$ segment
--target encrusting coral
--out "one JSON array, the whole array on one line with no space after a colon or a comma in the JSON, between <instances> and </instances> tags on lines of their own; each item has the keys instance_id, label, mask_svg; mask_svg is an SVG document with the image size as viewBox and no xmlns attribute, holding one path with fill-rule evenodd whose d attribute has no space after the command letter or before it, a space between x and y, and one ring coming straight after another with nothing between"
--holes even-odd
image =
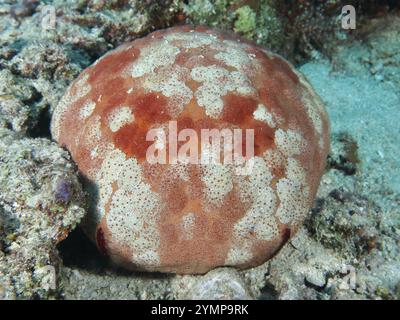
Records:
<instances>
[{"instance_id":1,"label":"encrusting coral","mask_svg":"<svg viewBox=\"0 0 400 320\"><path fill-rule=\"evenodd\" d=\"M319 184L329 147L329 128L324 106L304 77L282 58L233 35L228 35L203 27L182 26L156 32L130 43L125 44L110 52L84 71L71 85L55 110L52 121L52 136L61 145L68 149L86 181L86 187L91 195L92 207L85 223L86 231L96 242L100 250L110 256L113 261L130 269L183 273L203 273L218 266L234 266L242 268L258 265L273 256L296 231L309 211ZM145 138L150 129L159 128L170 133L170 121L176 121L178 131L189 128L198 133L203 129L253 129L255 138L252 170L246 175L238 175L233 164L210 164L174 163L170 153L169 164L150 163L146 156L152 143ZM168 150L170 142L158 144L158 150ZM208 150L200 148L201 157Z\"/></svg>"}]
</instances>

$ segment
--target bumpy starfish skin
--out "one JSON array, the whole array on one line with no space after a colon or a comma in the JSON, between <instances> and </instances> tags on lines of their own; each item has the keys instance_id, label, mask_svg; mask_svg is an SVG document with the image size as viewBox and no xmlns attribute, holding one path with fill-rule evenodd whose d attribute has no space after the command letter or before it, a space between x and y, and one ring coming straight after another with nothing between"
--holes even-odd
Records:
<instances>
[{"instance_id":1,"label":"bumpy starfish skin","mask_svg":"<svg viewBox=\"0 0 400 320\"><path fill-rule=\"evenodd\" d=\"M183 273L203 273L218 266L252 267L262 263L274 255L300 226L310 209L324 168L329 146L329 129L327 116L323 104L304 77L282 58L236 37L201 27L183 26L156 32L111 51L82 73L71 85L54 112L51 131L54 139L69 150L86 182L92 205L85 222L86 231L96 242L99 248L117 263L129 269ZM146 159L146 151L152 142L146 140L146 133L152 128L164 127L168 131L168 122L176 119L179 130L191 128L200 133L200 129L255 129L254 166L250 175L236 175L233 165L171 164L150 164Z\"/></svg>"}]
</instances>

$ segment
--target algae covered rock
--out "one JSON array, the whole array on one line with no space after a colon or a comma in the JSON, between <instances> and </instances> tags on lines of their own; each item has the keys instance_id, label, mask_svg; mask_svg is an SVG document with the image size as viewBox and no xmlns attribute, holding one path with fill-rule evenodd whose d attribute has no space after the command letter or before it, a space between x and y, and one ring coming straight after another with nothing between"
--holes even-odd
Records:
<instances>
[{"instance_id":1,"label":"algae covered rock","mask_svg":"<svg viewBox=\"0 0 400 320\"><path fill-rule=\"evenodd\" d=\"M81 219L84 214L83 194L75 172L75 167L70 161L69 155L55 144L45 139L35 139L23 138L7 130L0 130L0 299L29 298L44 298L55 297L59 294L58 279L58 268L60 262L56 248L56 244L63 240Z\"/></svg>"},{"instance_id":2,"label":"algae covered rock","mask_svg":"<svg viewBox=\"0 0 400 320\"><path fill-rule=\"evenodd\" d=\"M283 20L274 1L268 0L255 1L237 0L218 0L214 1L206 0L190 0L182 6L182 10L186 17L187 22L197 25L204 25L228 31L233 31L242 36L274 51L283 52L286 36L284 30Z\"/></svg>"}]
</instances>

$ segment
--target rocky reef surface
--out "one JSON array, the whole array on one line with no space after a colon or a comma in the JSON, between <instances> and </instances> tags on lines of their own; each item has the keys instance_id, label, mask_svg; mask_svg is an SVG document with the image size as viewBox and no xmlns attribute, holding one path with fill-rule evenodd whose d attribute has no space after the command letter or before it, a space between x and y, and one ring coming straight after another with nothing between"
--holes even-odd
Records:
<instances>
[{"instance_id":1,"label":"rocky reef surface","mask_svg":"<svg viewBox=\"0 0 400 320\"><path fill-rule=\"evenodd\" d=\"M400 109L400 20L395 1L361 1L357 10L360 14L357 30L341 30L339 14L343 1L327 1L316 5L311 0L289 7L283 2L264 1L194 0L189 1L67 0L43 1L26 0L22 1L2 1L0 9L0 299L182 299L186 298L275 299L400 299L400 182L398 174L400 151L398 147ZM126 41L145 35L154 30L182 23L203 24L236 32L283 55L297 65L310 81L325 103L331 120L332 143L327 170L323 177L314 207L302 229L273 259L256 268L240 271L229 268L216 269L205 275L191 276L139 273L129 273L110 265L76 227L84 215L87 204L76 169L67 152L50 140L49 125L52 112L69 83L85 68L110 49ZM53 11L55 15L55 25L48 19Z\"/></svg>"}]
</instances>

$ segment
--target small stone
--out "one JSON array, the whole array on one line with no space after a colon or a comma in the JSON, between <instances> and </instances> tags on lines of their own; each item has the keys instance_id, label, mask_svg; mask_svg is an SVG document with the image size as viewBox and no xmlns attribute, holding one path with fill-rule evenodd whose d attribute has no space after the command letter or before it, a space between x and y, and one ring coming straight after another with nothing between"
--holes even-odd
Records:
<instances>
[{"instance_id":1,"label":"small stone","mask_svg":"<svg viewBox=\"0 0 400 320\"><path fill-rule=\"evenodd\" d=\"M324 274L323 273L316 270L315 270L308 272L305 278L306 282L310 283L310 284L319 288L323 288L326 284L326 278Z\"/></svg>"},{"instance_id":2,"label":"small stone","mask_svg":"<svg viewBox=\"0 0 400 320\"><path fill-rule=\"evenodd\" d=\"M191 300L246 300L253 299L250 294L241 276L236 270L228 268L221 268L211 271L204 276L200 276L196 283L191 287L185 298Z\"/></svg>"},{"instance_id":3,"label":"small stone","mask_svg":"<svg viewBox=\"0 0 400 320\"><path fill-rule=\"evenodd\" d=\"M348 281L340 281L339 286L338 284L338 289L341 290L349 290L350 288L348 283L346 282Z\"/></svg>"}]
</instances>

